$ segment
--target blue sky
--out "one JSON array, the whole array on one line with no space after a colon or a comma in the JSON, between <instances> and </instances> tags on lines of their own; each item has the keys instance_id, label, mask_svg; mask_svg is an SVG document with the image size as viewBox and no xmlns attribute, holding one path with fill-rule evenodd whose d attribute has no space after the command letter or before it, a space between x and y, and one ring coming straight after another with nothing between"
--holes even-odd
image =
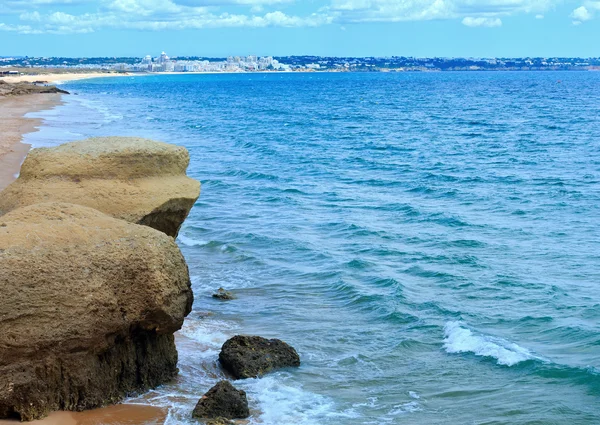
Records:
<instances>
[{"instance_id":1,"label":"blue sky","mask_svg":"<svg viewBox=\"0 0 600 425\"><path fill-rule=\"evenodd\" d=\"M511 56L600 56L600 1L596 0L0 0L0 55L61 56L132 56L155 55L164 49L170 55L226 56L239 54L278 55L306 54L344 56L453 56L476 57Z\"/></svg>"}]
</instances>

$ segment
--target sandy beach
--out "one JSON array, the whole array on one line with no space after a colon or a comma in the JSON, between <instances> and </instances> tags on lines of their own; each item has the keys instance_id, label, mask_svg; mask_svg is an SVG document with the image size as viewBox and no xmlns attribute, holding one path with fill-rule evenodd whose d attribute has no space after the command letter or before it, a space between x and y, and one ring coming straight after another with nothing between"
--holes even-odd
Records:
<instances>
[{"instance_id":1,"label":"sandy beach","mask_svg":"<svg viewBox=\"0 0 600 425\"><path fill-rule=\"evenodd\" d=\"M146 405L128 404L121 404L82 412L54 412L44 419L28 422L28 424L35 425L156 425L163 424L166 418L167 412L159 408ZM8 420L0 420L0 425L15 425L23 422Z\"/></svg>"},{"instance_id":2,"label":"sandy beach","mask_svg":"<svg viewBox=\"0 0 600 425\"><path fill-rule=\"evenodd\" d=\"M14 180L26 155L31 146L21 143L23 134L36 131L36 127L41 123L39 119L25 118L24 115L30 112L35 112L52 108L60 104L61 98L61 94L31 94L23 96L0 98L0 128L2 128L2 136L0 139L0 190L2 190Z\"/></svg>"},{"instance_id":3,"label":"sandy beach","mask_svg":"<svg viewBox=\"0 0 600 425\"><path fill-rule=\"evenodd\" d=\"M61 94L32 94L23 96L9 97L0 97L0 126L3 132L0 142L0 191L14 180L27 153L31 149L29 145L21 143L23 134L34 132L39 124L39 120L23 117L27 113L50 109L60 104ZM24 83L40 81L57 84L61 82L94 78L123 76L127 74L93 72L88 73L56 73L9 76L1 76L0 81L8 83Z\"/></svg>"},{"instance_id":4,"label":"sandy beach","mask_svg":"<svg viewBox=\"0 0 600 425\"><path fill-rule=\"evenodd\" d=\"M7 76L0 76L0 81L4 81L8 83L31 82L43 81L44 83L56 84L61 82L78 80L95 78L116 77L122 77L130 74L124 73L92 72L87 73L42 73Z\"/></svg>"}]
</instances>

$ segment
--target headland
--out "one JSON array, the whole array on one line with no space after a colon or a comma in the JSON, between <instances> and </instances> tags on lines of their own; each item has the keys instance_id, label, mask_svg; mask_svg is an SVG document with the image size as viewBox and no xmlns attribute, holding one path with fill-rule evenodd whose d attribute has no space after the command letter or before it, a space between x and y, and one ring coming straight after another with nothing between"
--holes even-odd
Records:
<instances>
[{"instance_id":1,"label":"headland","mask_svg":"<svg viewBox=\"0 0 600 425\"><path fill-rule=\"evenodd\" d=\"M61 92L53 93L48 86L36 86L31 84L10 84L3 84L0 93L0 127L4 130L0 140L0 192L14 181L26 156L30 149L30 145L22 143L22 139L25 134L35 131L40 124L40 119L26 117L27 114L53 108L61 104ZM57 411L42 419L29 422L34 425L73 425L124 424L140 425L149 423L160 424L164 423L167 413L164 409L148 405L134 404L119 404L81 412ZM11 77L11 81L18 83L24 83L33 79L38 80L40 76L23 76L19 77ZM50 74L43 77L47 81L56 81L66 76L59 74ZM13 425L20 422L17 420L0 419L0 425ZM91 78L89 73L79 75L69 75L69 79ZM45 93L39 91L50 91Z\"/></svg>"}]
</instances>

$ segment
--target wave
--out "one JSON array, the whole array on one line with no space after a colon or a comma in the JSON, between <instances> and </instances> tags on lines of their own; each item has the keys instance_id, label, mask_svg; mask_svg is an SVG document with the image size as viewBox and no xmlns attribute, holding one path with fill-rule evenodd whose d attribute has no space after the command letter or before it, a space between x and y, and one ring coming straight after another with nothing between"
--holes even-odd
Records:
<instances>
[{"instance_id":1,"label":"wave","mask_svg":"<svg viewBox=\"0 0 600 425\"><path fill-rule=\"evenodd\" d=\"M217 356L223 344L236 333L236 325L232 322L210 318L200 318L187 317L182 327L177 333L193 341L197 344L194 348L194 356L205 358Z\"/></svg>"},{"instance_id":2,"label":"wave","mask_svg":"<svg viewBox=\"0 0 600 425\"><path fill-rule=\"evenodd\" d=\"M444 344L445 350L449 353L466 353L471 352L478 356L495 358L498 365L513 366L521 362L532 361L536 361L547 362L547 360L534 354L529 350L516 344L501 338L485 335L477 335L457 321L451 321L446 323L444 330L445 335Z\"/></svg>"},{"instance_id":3,"label":"wave","mask_svg":"<svg viewBox=\"0 0 600 425\"><path fill-rule=\"evenodd\" d=\"M194 239L190 237L188 237L180 233L177 237L177 241L187 246L201 246L206 245L210 242L206 241L203 241Z\"/></svg>"},{"instance_id":4,"label":"wave","mask_svg":"<svg viewBox=\"0 0 600 425\"><path fill-rule=\"evenodd\" d=\"M352 416L351 412L346 413L338 411L333 401L327 397L308 391L297 385L292 386L286 383L285 375L280 373L258 379L251 379L240 385L247 391L250 397L258 403L259 416L250 419L249 424L274 425L279 424L287 424L310 425L318 423L323 423L335 418Z\"/></svg>"}]
</instances>

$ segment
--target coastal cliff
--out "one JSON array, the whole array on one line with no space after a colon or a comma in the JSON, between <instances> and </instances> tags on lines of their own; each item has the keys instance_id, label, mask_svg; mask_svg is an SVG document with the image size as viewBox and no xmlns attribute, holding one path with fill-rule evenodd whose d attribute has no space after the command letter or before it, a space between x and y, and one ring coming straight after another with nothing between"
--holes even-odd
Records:
<instances>
[{"instance_id":1,"label":"coastal cliff","mask_svg":"<svg viewBox=\"0 0 600 425\"><path fill-rule=\"evenodd\" d=\"M199 183L184 176L189 158L186 149L147 140L110 138L98 139L75 146L31 151L20 179L0 194L2 205L12 202L0 218L0 374L0 418L13 418L27 421L42 418L54 410L78 411L104 406L167 382L177 374L177 353L173 336L191 310L193 298L187 265L173 238L199 193Z\"/></svg>"},{"instance_id":2,"label":"coastal cliff","mask_svg":"<svg viewBox=\"0 0 600 425\"><path fill-rule=\"evenodd\" d=\"M60 201L91 207L119 219L152 227L174 237L200 194L200 183L186 176L186 172L189 162L189 154L185 148L140 138L122 137L105 137L70 143L53 148L34 149L30 152L22 166L19 178L4 190L0 199L0 216L16 208L41 202Z\"/></svg>"}]
</instances>

